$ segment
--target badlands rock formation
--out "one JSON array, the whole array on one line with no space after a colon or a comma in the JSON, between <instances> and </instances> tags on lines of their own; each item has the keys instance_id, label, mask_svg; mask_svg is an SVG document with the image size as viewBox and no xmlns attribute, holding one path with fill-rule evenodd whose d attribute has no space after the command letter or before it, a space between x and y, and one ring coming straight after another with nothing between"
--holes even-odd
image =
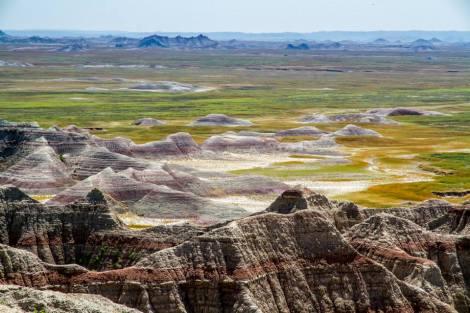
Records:
<instances>
[{"instance_id":1,"label":"badlands rock formation","mask_svg":"<svg viewBox=\"0 0 470 313\"><path fill-rule=\"evenodd\" d=\"M276 136L318 136L328 133L312 126L305 126L307 127L302 127L291 129L280 131L276 133Z\"/></svg>"},{"instance_id":2,"label":"badlands rock formation","mask_svg":"<svg viewBox=\"0 0 470 313\"><path fill-rule=\"evenodd\" d=\"M372 114L382 116L403 116L407 115L430 116L436 116L445 115L442 113L434 111L430 111L412 108L382 108L380 109L374 109L367 111L368 114Z\"/></svg>"},{"instance_id":3,"label":"badlands rock formation","mask_svg":"<svg viewBox=\"0 0 470 313\"><path fill-rule=\"evenodd\" d=\"M270 152L275 151L279 143L275 138L267 137L245 136L236 135L232 134L222 134L213 136L206 140L201 147L206 150L215 151L229 151L233 152L248 151L259 151Z\"/></svg>"},{"instance_id":4,"label":"badlands rock formation","mask_svg":"<svg viewBox=\"0 0 470 313\"><path fill-rule=\"evenodd\" d=\"M143 144L133 144L131 147L131 152L133 156L140 158L147 158L160 159L170 157L181 157L191 153L198 153L200 150L199 146L195 143L191 136L187 133L178 133L168 136L165 140L159 141L151 142Z\"/></svg>"},{"instance_id":5,"label":"badlands rock formation","mask_svg":"<svg viewBox=\"0 0 470 313\"><path fill-rule=\"evenodd\" d=\"M56 290L70 294L61 299L66 302L71 298L87 298L89 302L80 302L82 306L106 304L103 299L80 294L86 293L102 296L115 303L144 312L420 312L469 312L468 292L469 240L465 235L452 236L426 229L408 219L383 213L379 210L364 210L350 203L336 202L306 190L290 190L283 193L267 210L245 218L205 228L187 225L175 226L161 226L141 232L128 230L113 218L106 206L83 203L66 208L54 208L13 196L3 200L3 220L13 221L4 225L2 240L10 246L0 246L0 284ZM390 212L433 225L449 212L469 209L440 202L427 202L416 208L398 208ZM59 297L63 294L40 291L27 293L25 288L6 286L0 289L5 298L4 307L17 308L18 299L27 299L31 305L59 305L49 303L50 294ZM90 271L81 266L98 269L116 269L97 272ZM17 297L10 296L11 288L18 288ZM124 309L110 304L109 308ZM2 194L13 194L11 189Z\"/></svg>"},{"instance_id":6,"label":"badlands rock formation","mask_svg":"<svg viewBox=\"0 0 470 313\"><path fill-rule=\"evenodd\" d=\"M71 187L59 193L47 202L50 205L65 205L84 200L87 194L94 189L98 189L108 195L114 200L120 202L131 211L141 216L157 218L186 218L216 221L230 219L247 215L245 210L233 205L218 203L206 197L217 197L235 195L266 194L277 193L287 189L287 185L265 177L257 176L236 176L227 174L207 173L202 173L183 167L165 165L161 167L154 167L142 170L130 169L118 172L108 168L77 183Z\"/></svg>"},{"instance_id":7,"label":"badlands rock formation","mask_svg":"<svg viewBox=\"0 0 470 313\"><path fill-rule=\"evenodd\" d=\"M325 123L325 124L334 123L363 123L386 124L396 124L396 122L383 116L377 114L367 113L347 113L343 114L331 115L318 114L314 114L305 116L298 121L304 123L316 123L320 124Z\"/></svg>"},{"instance_id":8,"label":"badlands rock formation","mask_svg":"<svg viewBox=\"0 0 470 313\"><path fill-rule=\"evenodd\" d=\"M338 149L339 147L334 138L330 136L323 136L317 140L304 141L291 143L283 143L279 144L278 149L285 152L292 153L306 154L321 155L339 155Z\"/></svg>"},{"instance_id":9,"label":"badlands rock formation","mask_svg":"<svg viewBox=\"0 0 470 313\"><path fill-rule=\"evenodd\" d=\"M147 127L164 125L165 123L159 120L152 118L143 118L136 120L134 123L134 125L139 126L147 126Z\"/></svg>"},{"instance_id":10,"label":"badlands rock formation","mask_svg":"<svg viewBox=\"0 0 470 313\"><path fill-rule=\"evenodd\" d=\"M281 152L288 153L312 154L327 155L335 155L339 154L337 150L339 147L333 137L323 135L317 140L312 140L296 142L281 143L276 138L268 136L248 136L230 132L225 134L212 136L203 143L201 147L202 149L216 152L229 152L250 153L248 152L277 153Z\"/></svg>"},{"instance_id":11,"label":"badlands rock formation","mask_svg":"<svg viewBox=\"0 0 470 313\"><path fill-rule=\"evenodd\" d=\"M149 167L149 163L144 160L130 157L123 154L111 152L107 148L103 147L88 146L83 153L74 158L70 158L69 161L73 169L73 176L78 179L85 179L102 171L108 167L116 171L121 171L130 168L141 170L145 169Z\"/></svg>"},{"instance_id":12,"label":"badlands rock formation","mask_svg":"<svg viewBox=\"0 0 470 313\"><path fill-rule=\"evenodd\" d=\"M368 129L363 128L355 125L349 124L343 128L333 133L332 132L332 136L342 137L357 136L380 137L382 137L382 135L375 131Z\"/></svg>"},{"instance_id":13,"label":"badlands rock formation","mask_svg":"<svg viewBox=\"0 0 470 313\"><path fill-rule=\"evenodd\" d=\"M103 297L92 295L84 296L80 294L67 294L51 291L41 291L30 288L22 287L11 285L0 285L0 312L9 313L29 313L33 312L70 313L139 313L140 311L116 304L109 300Z\"/></svg>"},{"instance_id":14,"label":"badlands rock formation","mask_svg":"<svg viewBox=\"0 0 470 313\"><path fill-rule=\"evenodd\" d=\"M222 114L210 114L206 116L198 119L192 122L193 127L194 126L252 126L253 124L249 121L235 118Z\"/></svg>"},{"instance_id":15,"label":"badlands rock formation","mask_svg":"<svg viewBox=\"0 0 470 313\"><path fill-rule=\"evenodd\" d=\"M60 156L49 146L45 145L36 149L35 151L19 161L8 169L0 173L0 185L12 184L21 188L29 193L36 194L52 194L69 186L74 182L71 176L71 172L66 166Z\"/></svg>"},{"instance_id":16,"label":"badlands rock formation","mask_svg":"<svg viewBox=\"0 0 470 313\"><path fill-rule=\"evenodd\" d=\"M206 36L201 34L193 37L184 37L180 36L174 37L170 37L158 35L152 35L144 38L138 42L138 47L143 48L189 48L193 49L202 48L214 48L218 46L218 42L212 40Z\"/></svg>"},{"instance_id":17,"label":"badlands rock formation","mask_svg":"<svg viewBox=\"0 0 470 313\"><path fill-rule=\"evenodd\" d=\"M0 187L0 311L32 312L36 309L48 312L225 312L229 313L262 312L323 312L327 313L366 312L428 312L470 312L470 245L469 206L431 200L414 206L388 209L363 209L352 203L334 201L308 190L291 190L281 182L258 176L238 176L194 169L166 162L166 159L205 158L209 156L249 152L284 153L339 153L335 138L339 133L323 135L317 141L281 142L274 136L234 133L213 136L200 146L187 133L169 135L165 140L139 145L123 138L101 139L75 129L42 129L33 125L16 125L5 123L0 129L1 180L11 185ZM219 196L268 194L283 193L264 211L250 214L249 210L220 200ZM138 231L129 229L114 213L122 210L163 220L180 219L178 224L160 226ZM44 204L29 198L27 192L50 192L56 195ZM341 133L365 135L371 134L355 127L346 127ZM199 225L187 223L198 219ZM26 193L11 184L25 188Z\"/></svg>"}]
</instances>

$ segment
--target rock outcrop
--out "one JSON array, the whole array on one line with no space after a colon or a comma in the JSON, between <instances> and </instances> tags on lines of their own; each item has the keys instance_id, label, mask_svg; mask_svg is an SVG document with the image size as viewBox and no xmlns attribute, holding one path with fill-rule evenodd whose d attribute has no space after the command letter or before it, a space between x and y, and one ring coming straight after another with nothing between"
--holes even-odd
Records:
<instances>
[{"instance_id":1,"label":"rock outcrop","mask_svg":"<svg viewBox=\"0 0 470 313\"><path fill-rule=\"evenodd\" d=\"M159 120L152 118L143 118L136 120L134 123L134 125L139 126L148 126L146 127L159 126L164 125L165 123Z\"/></svg>"},{"instance_id":2,"label":"rock outcrop","mask_svg":"<svg viewBox=\"0 0 470 313\"><path fill-rule=\"evenodd\" d=\"M101 273L88 273L72 278L69 291L99 294L109 298L115 302L139 309L144 312L161 311L164 307L167 312L198 311L205 310L216 312L303 312L311 311L332 312L454 312L450 306L427 292L397 278L383 266L361 255L348 244L334 226L311 210L304 210L293 214L283 215L270 213L240 220L218 228L175 247L159 251L140 261L133 268Z\"/></svg>"},{"instance_id":3,"label":"rock outcrop","mask_svg":"<svg viewBox=\"0 0 470 313\"><path fill-rule=\"evenodd\" d=\"M17 187L12 185L2 185L4 186L0 186L0 204L5 204L17 202L36 203L38 202L34 200Z\"/></svg>"},{"instance_id":4,"label":"rock outcrop","mask_svg":"<svg viewBox=\"0 0 470 313\"><path fill-rule=\"evenodd\" d=\"M112 152L104 147L97 147L89 146L86 150L77 157L70 160L73 170L72 176L77 179L84 179L97 174L105 169L109 167L115 171L122 171L131 168L139 170L145 169L149 167L149 163L144 160L141 160L118 153Z\"/></svg>"},{"instance_id":5,"label":"rock outcrop","mask_svg":"<svg viewBox=\"0 0 470 313\"><path fill-rule=\"evenodd\" d=\"M248 215L246 210L235 205L227 204L221 204L205 198L201 197L189 192L184 192L171 189L165 186L156 186L138 201L129 206L131 211L139 215L153 218L180 219L193 220L202 223L212 224L223 221L242 217Z\"/></svg>"},{"instance_id":6,"label":"rock outcrop","mask_svg":"<svg viewBox=\"0 0 470 313\"><path fill-rule=\"evenodd\" d=\"M155 185L140 182L116 172L111 168L108 167L102 171L79 182L73 186L59 193L47 202L49 205L61 205L70 204L76 202L80 202L85 200L88 193L94 189L97 189L109 195L114 199L126 203L131 203L138 201L154 189Z\"/></svg>"},{"instance_id":7,"label":"rock outcrop","mask_svg":"<svg viewBox=\"0 0 470 313\"><path fill-rule=\"evenodd\" d=\"M253 124L249 121L232 117L222 114L210 114L208 115L200 118L193 121L191 125L196 126L252 126Z\"/></svg>"},{"instance_id":8,"label":"rock outcrop","mask_svg":"<svg viewBox=\"0 0 470 313\"><path fill-rule=\"evenodd\" d=\"M336 142L334 138L329 136L323 136L317 140L310 140L291 143L283 143L279 144L278 149L285 152L292 153L306 154L327 155L337 155L339 154L338 150L339 146Z\"/></svg>"},{"instance_id":9,"label":"rock outcrop","mask_svg":"<svg viewBox=\"0 0 470 313\"><path fill-rule=\"evenodd\" d=\"M408 115L429 116L436 116L445 115L442 113L434 111L430 111L412 108L403 108L397 107L399 108L388 108L374 109L367 111L368 114L372 114L382 116L404 116Z\"/></svg>"},{"instance_id":10,"label":"rock outcrop","mask_svg":"<svg viewBox=\"0 0 470 313\"><path fill-rule=\"evenodd\" d=\"M218 46L218 42L212 40L206 36L201 34L195 37L186 37L178 36L173 38L165 36L155 35L150 36L146 37L139 41L138 47L143 48L187 48L191 49L214 48Z\"/></svg>"},{"instance_id":11,"label":"rock outcrop","mask_svg":"<svg viewBox=\"0 0 470 313\"><path fill-rule=\"evenodd\" d=\"M67 45L57 49L56 51L61 52L80 52L89 49L89 46L85 43L81 42L78 42Z\"/></svg>"},{"instance_id":12,"label":"rock outcrop","mask_svg":"<svg viewBox=\"0 0 470 313\"><path fill-rule=\"evenodd\" d=\"M71 170L64 164L64 160L49 146L46 145L37 149L32 153L23 158L7 169L0 173L0 184L10 184L18 187L29 193L38 194L53 194L67 187L74 183L71 174Z\"/></svg>"},{"instance_id":13,"label":"rock outcrop","mask_svg":"<svg viewBox=\"0 0 470 313\"><path fill-rule=\"evenodd\" d=\"M428 202L414 208L398 208L390 211L410 219L359 208L352 203L331 201L325 197L307 190L287 190L267 210L248 217L207 227L197 227L189 225L161 226L139 232L126 229L114 219L103 202L75 204L64 208L49 207L29 201L22 196L5 196L6 205L1 205L0 219L6 221L0 231L3 244L0 248L0 283L39 288L51 288L68 293L85 293L103 296L115 303L146 312L252 312L450 312L467 312L469 308L467 285L469 280L470 242L467 237L434 232L409 221L413 219L430 227L450 209L439 206L456 207L444 202ZM107 270L103 272L93 272L71 263L77 263L90 269ZM7 296L7 304L14 307L16 303ZM31 294L29 303L36 303L36 295ZM46 305L49 298L44 294Z\"/></svg>"},{"instance_id":14,"label":"rock outcrop","mask_svg":"<svg viewBox=\"0 0 470 313\"><path fill-rule=\"evenodd\" d=\"M380 137L382 137L383 136L379 133L375 131L370 129L366 129L355 125L349 124L343 128L333 133L332 132L332 136L342 137L357 136Z\"/></svg>"},{"instance_id":15,"label":"rock outcrop","mask_svg":"<svg viewBox=\"0 0 470 313\"><path fill-rule=\"evenodd\" d=\"M330 115L318 114L314 114L305 116L300 119L299 122L304 123L317 123L321 124L323 123L327 124L332 123L362 123L385 124L396 124L398 123L385 117L377 114L367 113L346 113L342 114Z\"/></svg>"},{"instance_id":16,"label":"rock outcrop","mask_svg":"<svg viewBox=\"0 0 470 313\"><path fill-rule=\"evenodd\" d=\"M0 285L0 311L6 313L32 313L30 312L64 313L139 313L140 311L116 304L104 297L92 295L70 294L65 294L60 292L48 291L41 291L30 288L11 285Z\"/></svg>"},{"instance_id":17,"label":"rock outcrop","mask_svg":"<svg viewBox=\"0 0 470 313\"><path fill-rule=\"evenodd\" d=\"M280 131L275 134L277 136L284 136L282 137L289 136L320 136L326 134L327 132L321 130L315 127L311 126L305 126L307 127L302 127L291 129Z\"/></svg>"},{"instance_id":18,"label":"rock outcrop","mask_svg":"<svg viewBox=\"0 0 470 313\"><path fill-rule=\"evenodd\" d=\"M399 279L426 291L442 301L453 306L460 312L467 312L470 304L470 299L465 280L464 273L461 267L468 265L460 262L457 250L455 237L433 233L428 231L408 220L385 214L378 214L351 228L346 237L353 247L362 254L386 266Z\"/></svg>"},{"instance_id":19,"label":"rock outcrop","mask_svg":"<svg viewBox=\"0 0 470 313\"><path fill-rule=\"evenodd\" d=\"M116 137L111 139L105 139L94 136L92 138L92 143L105 148L111 152L121 154L132 157L132 148L134 144L135 143L131 140L127 138L120 137Z\"/></svg>"},{"instance_id":20,"label":"rock outcrop","mask_svg":"<svg viewBox=\"0 0 470 313\"><path fill-rule=\"evenodd\" d=\"M310 46L309 45L305 43L302 43L297 45L293 44L288 44L286 48L288 50L309 50L310 48Z\"/></svg>"},{"instance_id":21,"label":"rock outcrop","mask_svg":"<svg viewBox=\"0 0 470 313\"><path fill-rule=\"evenodd\" d=\"M176 134L170 135L164 140L146 143L145 144L133 145L131 147L131 153L136 157L143 158L147 158L160 159L168 157L184 157L192 153L198 153L200 150L199 146L194 141L191 136L187 133L178 133Z\"/></svg>"},{"instance_id":22,"label":"rock outcrop","mask_svg":"<svg viewBox=\"0 0 470 313\"><path fill-rule=\"evenodd\" d=\"M3 123L0 128L1 179L31 191L51 192L72 184L45 204L37 202L16 187L9 185L0 188L0 310L68 312L214 312L240 313L251 312L323 312L327 313L374 312L445 312L468 312L470 308L469 288L470 284L470 208L468 203L457 205L442 201L427 201L414 206L388 209L363 209L352 203L335 201L308 190L292 190L281 182L258 176L239 176L193 169L163 162L167 158L205 157L217 152L320 153L338 152L334 134L324 135L318 140L282 144L273 136L233 133L211 137L201 147L186 133L173 134L161 141L139 145L123 138L101 139L76 129L42 129L34 125L17 125ZM270 194L274 192L283 192L266 210L247 216L249 211L222 200L217 196ZM129 230L112 212L114 207L161 220L163 225L140 231ZM365 135L364 130L349 126L340 131L340 135ZM194 219L211 225L181 224ZM178 224L165 225L175 219L179 219ZM28 177L30 171L36 172L33 180ZM294 134L306 133L294 128Z\"/></svg>"},{"instance_id":23,"label":"rock outcrop","mask_svg":"<svg viewBox=\"0 0 470 313\"><path fill-rule=\"evenodd\" d=\"M12 165L35 151L40 147L50 146L59 156L67 154L72 155L77 155L86 149L89 144L89 138L86 134L82 134L53 129L44 130L36 125L14 123L8 122L0 123L0 157L2 157L2 169Z\"/></svg>"},{"instance_id":24,"label":"rock outcrop","mask_svg":"<svg viewBox=\"0 0 470 313\"><path fill-rule=\"evenodd\" d=\"M277 149L279 143L276 139L269 137L242 136L236 135L224 134L226 135L216 135L209 138L202 144L201 148L205 150L216 151L222 152L225 151L235 152L250 151L258 151L271 152Z\"/></svg>"}]
</instances>

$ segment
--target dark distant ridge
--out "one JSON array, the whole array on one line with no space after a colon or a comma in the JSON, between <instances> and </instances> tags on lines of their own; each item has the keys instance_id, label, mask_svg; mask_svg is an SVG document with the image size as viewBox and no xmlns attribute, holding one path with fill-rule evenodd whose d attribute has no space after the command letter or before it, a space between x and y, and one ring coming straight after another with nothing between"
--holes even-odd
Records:
<instances>
[{"instance_id":1,"label":"dark distant ridge","mask_svg":"<svg viewBox=\"0 0 470 313\"><path fill-rule=\"evenodd\" d=\"M419 39L411 43L411 48L415 50L416 51L428 51L433 50L435 49L434 42L431 40Z\"/></svg>"},{"instance_id":2,"label":"dark distant ridge","mask_svg":"<svg viewBox=\"0 0 470 313\"><path fill-rule=\"evenodd\" d=\"M62 42L66 40L67 39L61 38L55 38L36 36L21 37L17 36L12 36L7 34L3 32L1 32L0 37L0 42L4 43L21 44L57 44Z\"/></svg>"},{"instance_id":3,"label":"dark distant ridge","mask_svg":"<svg viewBox=\"0 0 470 313\"><path fill-rule=\"evenodd\" d=\"M379 38L374 41L373 42L373 43L378 44L388 44L389 42L389 41L383 38Z\"/></svg>"},{"instance_id":4,"label":"dark distant ridge","mask_svg":"<svg viewBox=\"0 0 470 313\"><path fill-rule=\"evenodd\" d=\"M8 35L6 33L1 30L0 31L0 37L5 37Z\"/></svg>"},{"instance_id":5,"label":"dark distant ridge","mask_svg":"<svg viewBox=\"0 0 470 313\"><path fill-rule=\"evenodd\" d=\"M69 45L64 46L56 50L56 51L61 52L77 52L86 50L90 47L84 42L76 42Z\"/></svg>"},{"instance_id":6,"label":"dark distant ridge","mask_svg":"<svg viewBox=\"0 0 470 313\"><path fill-rule=\"evenodd\" d=\"M221 41L226 41L234 39L238 40L257 41L284 42L294 41L303 39L309 41L323 41L327 40L338 41L349 40L353 41L372 42L378 38L381 38L393 42L399 41L404 42L411 42L421 38L429 39L434 38L447 42L470 42L470 31L362 31L323 31L319 32L299 33L290 32L278 33L255 33L233 32L205 32L212 40ZM36 36L55 38L66 37L87 37L87 38L111 35L115 37L141 38L155 34L151 32L100 31L85 31L73 30L69 31L61 30L3 30L11 36L19 36L23 37ZM178 36L189 37L197 36L200 33L190 32L158 32L160 36L174 37Z\"/></svg>"},{"instance_id":7,"label":"dark distant ridge","mask_svg":"<svg viewBox=\"0 0 470 313\"><path fill-rule=\"evenodd\" d=\"M297 45L293 44L288 44L286 49L291 50L308 50L312 49L317 50L328 50L332 49L335 50L344 48L344 47L341 43L337 42L325 41L327 42L316 43L318 42L305 43L301 43Z\"/></svg>"},{"instance_id":8,"label":"dark distant ridge","mask_svg":"<svg viewBox=\"0 0 470 313\"><path fill-rule=\"evenodd\" d=\"M218 42L210 39L210 38L201 34L195 37L187 37L177 36L173 38L165 36L155 35L150 36L146 37L139 41L138 46L141 48L215 48L218 44Z\"/></svg>"},{"instance_id":9,"label":"dark distant ridge","mask_svg":"<svg viewBox=\"0 0 470 313\"><path fill-rule=\"evenodd\" d=\"M324 50L333 49L339 49L343 48L343 45L341 43L337 42L325 41L327 42L317 43L311 44L310 47L312 49Z\"/></svg>"},{"instance_id":10,"label":"dark distant ridge","mask_svg":"<svg viewBox=\"0 0 470 313\"><path fill-rule=\"evenodd\" d=\"M288 44L287 47L288 50L309 50L310 48L309 44L303 43L298 45L292 44Z\"/></svg>"}]
</instances>

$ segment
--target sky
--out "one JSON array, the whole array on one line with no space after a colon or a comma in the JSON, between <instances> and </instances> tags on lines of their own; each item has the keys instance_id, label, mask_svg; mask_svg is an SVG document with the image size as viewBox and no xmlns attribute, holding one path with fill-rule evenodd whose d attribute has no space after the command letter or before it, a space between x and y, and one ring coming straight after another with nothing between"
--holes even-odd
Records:
<instances>
[{"instance_id":1,"label":"sky","mask_svg":"<svg viewBox=\"0 0 470 313\"><path fill-rule=\"evenodd\" d=\"M265 32L306 32L340 30L349 31L398 30L470 30L470 0L0 0L0 29L23 30L102 30L145 32L157 31L168 32L211 32L228 31L260 33Z\"/></svg>"}]
</instances>

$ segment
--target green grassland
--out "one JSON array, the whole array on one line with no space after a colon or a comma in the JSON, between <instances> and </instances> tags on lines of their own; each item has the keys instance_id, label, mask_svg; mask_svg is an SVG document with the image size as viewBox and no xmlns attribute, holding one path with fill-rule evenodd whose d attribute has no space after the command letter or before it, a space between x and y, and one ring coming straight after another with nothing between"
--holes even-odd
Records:
<instances>
[{"instance_id":1,"label":"green grassland","mask_svg":"<svg viewBox=\"0 0 470 313\"><path fill-rule=\"evenodd\" d=\"M402 167L420 165L452 170L452 174L437 174L431 182L388 184L373 186L366 191L341 196L369 206L387 206L410 200L417 201L432 197L432 191L469 189L468 173L470 138L470 62L469 53L442 51L419 53L369 52L321 52L289 53L266 51L226 51L112 50L103 49L77 53L64 53L30 50L9 51L0 47L0 60L16 62L31 63L36 66L22 68L6 67L0 68L0 118L15 121L36 121L44 127L75 124L81 127L100 127L105 129L95 134L108 138L118 136L128 137L139 143L161 139L174 132L183 131L191 133L199 143L211 135L225 132L227 128L215 127L192 127L188 125L193 119L211 113L222 113L252 120L256 126L230 129L272 132L300 126L295 121L304 114L320 112L361 112L371 108L404 106L425 108L449 114L448 116L416 116L395 118L401 125L370 125L366 126L383 134L385 138L345 138L337 141L350 151L354 151L354 156L349 164L319 166L314 162L304 162L304 156L295 156L299 161L237 171L238 174L254 173L285 179L295 179L301 177L330 180L374 178L377 174L370 171L365 160L374 159L379 165L398 170ZM215 88L211 91L196 93L165 93L130 91L122 89L142 81L173 81ZM167 121L167 126L144 128L131 125L133 121L143 117L151 117ZM151 68L87 67L82 65L101 65L158 65ZM336 130L344 124L317 126L326 130ZM306 140L310 138L284 138L284 141ZM86 88L104 88L108 90L90 91Z\"/></svg>"}]
</instances>

